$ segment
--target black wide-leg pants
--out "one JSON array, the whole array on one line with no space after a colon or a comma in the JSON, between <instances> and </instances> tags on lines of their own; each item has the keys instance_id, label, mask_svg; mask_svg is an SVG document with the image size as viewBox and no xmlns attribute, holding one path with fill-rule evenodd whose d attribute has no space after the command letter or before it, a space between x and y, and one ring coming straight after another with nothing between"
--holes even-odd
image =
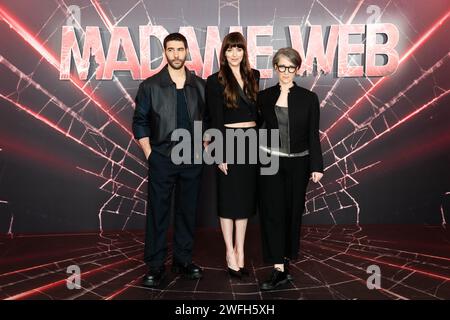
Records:
<instances>
[{"instance_id":1,"label":"black wide-leg pants","mask_svg":"<svg viewBox=\"0 0 450 320\"><path fill-rule=\"evenodd\" d=\"M309 156L301 157L278 157L279 161L279 169L275 175L259 175L259 211L260 217L263 257L264 262L270 264L283 264L284 257L295 260L298 256L300 237L301 219L304 211L306 190L309 180L310 175L309 171Z\"/></svg>"},{"instance_id":2,"label":"black wide-leg pants","mask_svg":"<svg viewBox=\"0 0 450 320\"><path fill-rule=\"evenodd\" d=\"M196 217L197 204L202 168L202 164L187 164L175 165L170 158L153 151L148 159L149 165L149 182L144 255L144 262L150 267L154 268L162 266L167 255L167 235L170 219L170 213L172 193L175 187L174 235L173 248L173 259L180 263L190 263L192 260L193 240Z\"/></svg>"}]
</instances>

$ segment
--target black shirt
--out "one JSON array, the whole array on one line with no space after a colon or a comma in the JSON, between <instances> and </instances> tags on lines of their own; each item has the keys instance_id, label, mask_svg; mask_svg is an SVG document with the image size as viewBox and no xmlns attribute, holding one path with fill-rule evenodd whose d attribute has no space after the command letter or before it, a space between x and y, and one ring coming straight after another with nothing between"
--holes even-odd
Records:
<instances>
[{"instance_id":1,"label":"black shirt","mask_svg":"<svg viewBox=\"0 0 450 320\"><path fill-rule=\"evenodd\" d=\"M188 130L192 135L192 130L190 118L188 111L187 106L184 90L185 89L177 89L177 129L181 129L182 128Z\"/></svg>"},{"instance_id":2,"label":"black shirt","mask_svg":"<svg viewBox=\"0 0 450 320\"><path fill-rule=\"evenodd\" d=\"M189 131L191 135L191 160L193 160L193 154L194 156L193 147L194 141L193 132L187 105L185 93L184 88L182 89L177 89L177 125L177 129L185 129ZM184 152L182 150L179 155L183 156Z\"/></svg>"}]
</instances>

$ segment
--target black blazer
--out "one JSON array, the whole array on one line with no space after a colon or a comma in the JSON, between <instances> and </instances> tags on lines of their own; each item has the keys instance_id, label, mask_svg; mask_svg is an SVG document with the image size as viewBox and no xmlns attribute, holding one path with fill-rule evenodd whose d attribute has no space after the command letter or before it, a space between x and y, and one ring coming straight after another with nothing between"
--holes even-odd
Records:
<instances>
[{"instance_id":1,"label":"black blazer","mask_svg":"<svg viewBox=\"0 0 450 320\"><path fill-rule=\"evenodd\" d=\"M205 95L208 124L208 128L215 128L220 130L225 137L224 115L224 111L225 105L223 96L224 86L219 82L218 75L218 71L208 77L206 83L205 91ZM238 105L241 109L247 103L252 103L243 93L241 89L240 96L238 100ZM259 84L260 74L259 70L252 69L257 84Z\"/></svg>"},{"instance_id":2,"label":"black blazer","mask_svg":"<svg viewBox=\"0 0 450 320\"><path fill-rule=\"evenodd\" d=\"M310 160L310 172L323 172L323 159L319 136L320 107L318 98L315 93L296 85L294 81L294 85L290 90L288 97L288 106L290 141L290 149L292 153L298 153L308 149ZM281 92L279 83L258 93L257 106L260 118L258 122L268 129L268 144L270 144L270 129L278 129L278 121L275 112L274 107Z\"/></svg>"}]
</instances>

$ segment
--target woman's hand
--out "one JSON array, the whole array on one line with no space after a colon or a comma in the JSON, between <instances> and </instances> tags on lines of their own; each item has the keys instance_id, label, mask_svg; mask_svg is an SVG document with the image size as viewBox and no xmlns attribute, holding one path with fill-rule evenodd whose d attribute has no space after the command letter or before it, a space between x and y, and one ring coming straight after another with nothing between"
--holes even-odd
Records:
<instances>
[{"instance_id":1,"label":"woman's hand","mask_svg":"<svg viewBox=\"0 0 450 320\"><path fill-rule=\"evenodd\" d=\"M218 165L219 169L226 175L227 175L227 169L228 171L227 163L222 163Z\"/></svg>"},{"instance_id":2,"label":"woman's hand","mask_svg":"<svg viewBox=\"0 0 450 320\"><path fill-rule=\"evenodd\" d=\"M323 176L323 173L317 172L312 172L311 174L311 178L314 183L316 183L320 181Z\"/></svg>"}]
</instances>

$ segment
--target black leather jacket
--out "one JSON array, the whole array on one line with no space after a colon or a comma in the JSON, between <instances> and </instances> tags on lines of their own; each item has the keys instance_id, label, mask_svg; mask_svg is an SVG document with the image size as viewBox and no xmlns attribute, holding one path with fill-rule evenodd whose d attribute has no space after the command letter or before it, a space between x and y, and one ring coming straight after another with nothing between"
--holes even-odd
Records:
<instances>
[{"instance_id":1,"label":"black leather jacket","mask_svg":"<svg viewBox=\"0 0 450 320\"><path fill-rule=\"evenodd\" d=\"M135 99L136 105L132 126L134 137L138 139L149 136L152 149L169 157L174 144L170 140L171 135L177 126L177 100L176 85L171 79L166 65L161 71L153 76L146 79L140 85ZM185 68L186 72L185 91L186 99L191 123L193 128L194 121L204 121L205 97L205 81Z\"/></svg>"}]
</instances>

